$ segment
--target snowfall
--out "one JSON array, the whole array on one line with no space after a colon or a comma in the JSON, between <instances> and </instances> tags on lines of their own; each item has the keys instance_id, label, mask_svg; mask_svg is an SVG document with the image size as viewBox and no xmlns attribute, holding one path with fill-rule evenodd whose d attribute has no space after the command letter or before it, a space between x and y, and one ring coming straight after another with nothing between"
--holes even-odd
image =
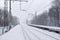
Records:
<instances>
[{"instance_id":1,"label":"snowfall","mask_svg":"<svg viewBox=\"0 0 60 40\"><path fill-rule=\"evenodd\" d=\"M12 14L13 16L17 16L19 18L20 24L16 25L14 28L11 29L11 30L6 33L4 35L0 36L0 40L60 40L60 34L54 33L54 32L50 32L46 30L43 30L43 29L34 28L35 27L29 26L26 24L26 20L27 18L30 18L29 20L32 18L32 16L28 17L29 15L28 14L34 14L36 10L38 13L37 15L40 14L40 10L41 12L47 9L48 10L50 8L50 6L47 7L48 4L52 2L52 0L32 0L26 3L26 2L22 2L20 7L20 2L17 1L16 2L12 2ZM44 4L46 4L44 5ZM41 6L41 5L43 5ZM46 6L46 7L45 7ZM45 8L44 8L45 7ZM43 8L43 9L42 8ZM42 10L41 9L42 9Z\"/></svg>"}]
</instances>

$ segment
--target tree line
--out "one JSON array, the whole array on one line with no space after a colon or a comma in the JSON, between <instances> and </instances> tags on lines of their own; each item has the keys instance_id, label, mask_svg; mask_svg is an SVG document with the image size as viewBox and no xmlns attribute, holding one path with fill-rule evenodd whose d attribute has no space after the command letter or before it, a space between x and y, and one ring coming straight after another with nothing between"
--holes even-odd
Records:
<instances>
[{"instance_id":1,"label":"tree line","mask_svg":"<svg viewBox=\"0 0 60 40\"><path fill-rule=\"evenodd\" d=\"M52 26L60 26L60 0L55 0L51 3L53 4L51 8L50 7L49 12L45 11L41 14L43 15L38 15L36 19L35 16L31 22L33 24L41 25Z\"/></svg>"},{"instance_id":2,"label":"tree line","mask_svg":"<svg viewBox=\"0 0 60 40\"><path fill-rule=\"evenodd\" d=\"M0 27L3 27L11 25L15 26L16 25L19 23L18 20L19 19L15 16L10 15L8 11L6 10L0 9Z\"/></svg>"}]
</instances>

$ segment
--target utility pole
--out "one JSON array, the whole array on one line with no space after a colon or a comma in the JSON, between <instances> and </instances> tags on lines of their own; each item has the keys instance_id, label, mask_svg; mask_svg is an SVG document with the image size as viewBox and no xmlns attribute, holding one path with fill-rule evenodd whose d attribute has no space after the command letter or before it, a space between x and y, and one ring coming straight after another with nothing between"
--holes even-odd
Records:
<instances>
[{"instance_id":1,"label":"utility pole","mask_svg":"<svg viewBox=\"0 0 60 40\"><path fill-rule=\"evenodd\" d=\"M56 0L56 8L57 14L57 18L58 22L57 20L58 24L57 22L59 28L60 24L59 23L59 7L60 1L58 0Z\"/></svg>"},{"instance_id":2,"label":"utility pole","mask_svg":"<svg viewBox=\"0 0 60 40\"><path fill-rule=\"evenodd\" d=\"M11 1L13 0L9 0L9 31L11 28L11 17L12 19L11 12Z\"/></svg>"},{"instance_id":3,"label":"utility pole","mask_svg":"<svg viewBox=\"0 0 60 40\"><path fill-rule=\"evenodd\" d=\"M11 23L11 0L9 0L9 11L10 21Z\"/></svg>"},{"instance_id":4,"label":"utility pole","mask_svg":"<svg viewBox=\"0 0 60 40\"><path fill-rule=\"evenodd\" d=\"M8 26L6 28L8 29L5 31L9 31L9 27L11 24L11 0L4 0L4 16L5 14L5 10L7 10L8 16ZM2 35L3 34L5 33L4 28L5 30L5 26L2 31ZM9 7L9 11L8 13L8 9ZM8 7L8 5L9 5L9 6ZM4 19L5 19L5 18L4 17Z\"/></svg>"},{"instance_id":5,"label":"utility pole","mask_svg":"<svg viewBox=\"0 0 60 40\"><path fill-rule=\"evenodd\" d=\"M7 10L8 11L8 1L7 0L4 0L4 14L3 15L5 15L5 10ZM2 29L2 34L4 34L6 32L4 30L5 29L5 26L3 27L3 29ZM8 12L7 13L8 13ZM5 19L5 18L4 18ZM5 25L5 24L4 24ZM8 28L8 27L7 28Z\"/></svg>"}]
</instances>

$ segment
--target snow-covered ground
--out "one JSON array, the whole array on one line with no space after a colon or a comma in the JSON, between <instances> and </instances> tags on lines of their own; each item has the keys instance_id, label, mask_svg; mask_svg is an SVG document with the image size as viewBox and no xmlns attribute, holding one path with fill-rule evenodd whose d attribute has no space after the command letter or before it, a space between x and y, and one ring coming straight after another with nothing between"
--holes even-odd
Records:
<instances>
[{"instance_id":1,"label":"snow-covered ground","mask_svg":"<svg viewBox=\"0 0 60 40\"><path fill-rule=\"evenodd\" d=\"M2 36L1 39L2 40L60 40L60 34L55 34L57 33L47 31L45 30L34 28L25 24L21 24L23 25L18 25L16 26L7 33Z\"/></svg>"},{"instance_id":2,"label":"snow-covered ground","mask_svg":"<svg viewBox=\"0 0 60 40\"><path fill-rule=\"evenodd\" d=\"M49 4L53 0L49 1L49 0L46 0L46 1L43 0L42 2L41 0L39 1L39 0L33 0L33 2L31 1L30 2L32 2L32 3L30 3L28 2L28 3L22 3L22 5L21 6L23 7L21 9L24 9L28 11L22 11L20 10L20 2L12 2L12 14L13 16L17 16L19 18L19 22L21 23L15 26L14 28L12 28L9 32L5 33L4 35L0 36L0 40L60 40L60 34L54 33L54 32L49 32L50 31L42 30L42 29L33 28L33 27L29 26L26 24L26 20L28 18L28 15L29 13L34 13L36 11L40 10L42 6L41 5L43 5L43 8L44 8L44 5L43 4L45 4L46 3L46 5ZM43 2L43 1L45 1ZM41 3L41 4L40 4Z\"/></svg>"}]
</instances>

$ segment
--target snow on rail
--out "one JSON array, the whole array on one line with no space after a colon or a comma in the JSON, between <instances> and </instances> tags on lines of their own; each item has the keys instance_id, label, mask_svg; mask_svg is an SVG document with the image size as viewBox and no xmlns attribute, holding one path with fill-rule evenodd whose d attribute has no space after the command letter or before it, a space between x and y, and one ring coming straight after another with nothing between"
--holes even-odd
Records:
<instances>
[{"instance_id":1,"label":"snow on rail","mask_svg":"<svg viewBox=\"0 0 60 40\"><path fill-rule=\"evenodd\" d=\"M59 32L60 34L60 27L59 27L47 26L39 25L33 24L29 24L27 25L32 26L38 28L44 29L52 31Z\"/></svg>"}]
</instances>

